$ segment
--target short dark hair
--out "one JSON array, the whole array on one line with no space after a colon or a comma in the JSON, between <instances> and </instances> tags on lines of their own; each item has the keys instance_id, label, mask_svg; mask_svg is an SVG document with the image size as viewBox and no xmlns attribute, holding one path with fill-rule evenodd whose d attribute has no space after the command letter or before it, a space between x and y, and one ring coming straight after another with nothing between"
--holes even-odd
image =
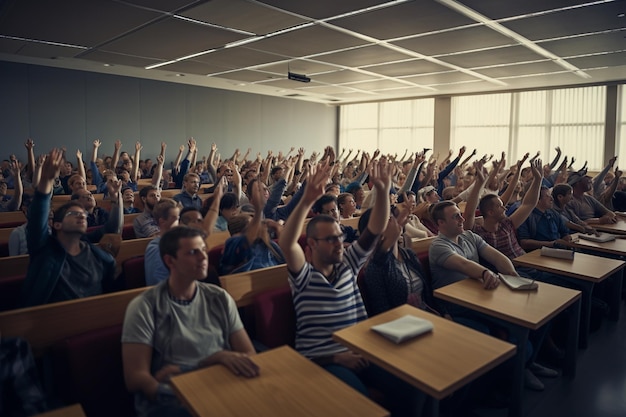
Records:
<instances>
[{"instance_id":1,"label":"short dark hair","mask_svg":"<svg viewBox=\"0 0 626 417\"><path fill-rule=\"evenodd\" d=\"M220 201L219 206L219 210L234 208L239 206L239 200L238 196L234 193L232 192L228 192L223 195Z\"/></svg>"},{"instance_id":2,"label":"short dark hair","mask_svg":"<svg viewBox=\"0 0 626 417\"><path fill-rule=\"evenodd\" d=\"M499 197L495 194L488 194L481 198L481 199L478 207L480 211L481 215L485 216L486 212L490 209L491 209L494 204L494 200L498 198Z\"/></svg>"},{"instance_id":3,"label":"short dark hair","mask_svg":"<svg viewBox=\"0 0 626 417\"><path fill-rule=\"evenodd\" d=\"M57 209L53 211L53 217L52 219L53 223L62 222L65 217L67 212L74 207L80 207L84 211L85 209L83 204L75 200L71 200L63 205ZM56 229L52 228L53 235L56 235Z\"/></svg>"},{"instance_id":4,"label":"short dark hair","mask_svg":"<svg viewBox=\"0 0 626 417\"><path fill-rule=\"evenodd\" d=\"M322 212L323 208L323 206L331 202L337 202L337 199L335 195L331 194L325 194L318 198L312 207L312 209L313 213L318 214Z\"/></svg>"},{"instance_id":5,"label":"short dark hair","mask_svg":"<svg viewBox=\"0 0 626 417\"><path fill-rule=\"evenodd\" d=\"M306 230L306 238L313 237L316 230L318 223L337 223L336 219L331 216L324 214L320 214L310 219L307 225Z\"/></svg>"},{"instance_id":6,"label":"short dark hair","mask_svg":"<svg viewBox=\"0 0 626 417\"><path fill-rule=\"evenodd\" d=\"M556 205L559 206L559 203L558 196L565 196L573 191L572 187L568 184L566 183L562 183L554 186L552 190L552 196Z\"/></svg>"},{"instance_id":7,"label":"short dark hair","mask_svg":"<svg viewBox=\"0 0 626 417\"><path fill-rule=\"evenodd\" d=\"M442 201L432 205L429 210L434 223L437 224L439 220L445 220L444 210L448 207L452 206L456 206L456 203L449 201Z\"/></svg>"},{"instance_id":8,"label":"short dark hair","mask_svg":"<svg viewBox=\"0 0 626 417\"><path fill-rule=\"evenodd\" d=\"M179 216L181 222L183 218L186 213L194 211L200 213L203 218L201 211L195 207L191 206L187 206L189 207L184 207L180 212Z\"/></svg>"},{"instance_id":9,"label":"short dark hair","mask_svg":"<svg viewBox=\"0 0 626 417\"><path fill-rule=\"evenodd\" d=\"M180 246L179 242L181 239L194 238L199 236L205 239L206 235L203 230L188 227L186 226L178 226L171 229L164 234L163 235L159 243L159 250L162 260L166 254L176 258L176 253Z\"/></svg>"},{"instance_id":10,"label":"short dark hair","mask_svg":"<svg viewBox=\"0 0 626 417\"><path fill-rule=\"evenodd\" d=\"M271 169L270 174L272 176L277 172L284 169L283 168L282 166L275 166Z\"/></svg>"},{"instance_id":11,"label":"short dark hair","mask_svg":"<svg viewBox=\"0 0 626 417\"><path fill-rule=\"evenodd\" d=\"M139 192L139 196L145 198L147 198L148 193L153 190L157 190L158 192L158 188L154 186L150 185L149 186L143 187Z\"/></svg>"}]
</instances>

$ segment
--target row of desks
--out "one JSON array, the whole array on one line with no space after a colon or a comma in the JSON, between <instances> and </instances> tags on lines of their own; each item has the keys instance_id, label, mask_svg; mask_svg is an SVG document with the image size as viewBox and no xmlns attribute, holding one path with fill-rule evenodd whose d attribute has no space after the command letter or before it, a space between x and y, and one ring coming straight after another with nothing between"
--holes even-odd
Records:
<instances>
[{"instance_id":1,"label":"row of desks","mask_svg":"<svg viewBox=\"0 0 626 417\"><path fill-rule=\"evenodd\" d=\"M540 282L538 290L529 292L511 290L503 284L492 291L485 291L479 281L465 280L434 291L436 297L473 309L494 319L513 325L517 347L442 318L406 305L397 308L335 333L334 339L429 395L432 402L431 415L438 415L438 402L469 382L489 371L517 353L513 381L513 393L509 415L520 416L524 414L522 400L524 360L524 351L529 332L540 328L564 310L569 310L566 353L563 375L570 378L575 377L581 303L581 292ZM365 398L356 396L353 401L337 403L332 400L342 395L355 396L345 385L318 392L319 378L328 378L320 368L311 367L309 362L285 346L259 355L255 359L261 366L261 377L248 380L236 377L222 367L209 368L172 378L175 390L196 416L213 415L216 406L222 411L218 415L247 415L264 406L269 397L286 402L285 415L302 414L302 410L309 410L311 415L328 414L326 407L331 403L333 412L343 415L376 416L388 414ZM573 260L543 257L536 251L514 260L515 265L531 267L597 283L618 274L624 266L623 261L576 253ZM434 330L413 340L400 344L394 344L371 330L372 326L399 318L408 314L433 321ZM611 242L605 250L616 250L618 245L625 245L622 253L626 254L626 241ZM304 369L312 378L291 378L297 369ZM575 244L588 249L597 245L578 240ZM611 307L619 308L619 298L617 304ZM306 392L316 394L309 397Z\"/></svg>"}]
</instances>

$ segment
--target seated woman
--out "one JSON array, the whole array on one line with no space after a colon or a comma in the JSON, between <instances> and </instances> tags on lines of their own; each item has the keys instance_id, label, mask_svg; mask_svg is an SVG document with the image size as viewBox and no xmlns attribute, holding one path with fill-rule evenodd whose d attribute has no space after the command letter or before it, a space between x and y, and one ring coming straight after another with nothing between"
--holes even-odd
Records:
<instances>
[{"instance_id":1,"label":"seated woman","mask_svg":"<svg viewBox=\"0 0 626 417\"><path fill-rule=\"evenodd\" d=\"M421 309L436 312L433 308L429 307L427 301L430 302L432 291L427 281L423 278L424 274L420 262L413 251L398 246L398 242L401 237L403 226L407 221L409 213L404 207L401 211L397 208L391 217L376 249L365 269L364 276L364 289L369 315L375 315L407 303ZM362 232L366 225L372 210L367 210L361 217L359 221L359 228Z\"/></svg>"},{"instance_id":2,"label":"seated woman","mask_svg":"<svg viewBox=\"0 0 626 417\"><path fill-rule=\"evenodd\" d=\"M352 218L356 210L356 205L354 197L351 193L341 193L337 198L337 203L339 210L340 215L340 219L347 219Z\"/></svg>"},{"instance_id":3,"label":"seated woman","mask_svg":"<svg viewBox=\"0 0 626 417\"><path fill-rule=\"evenodd\" d=\"M282 252L277 244L269 238L268 227L274 228L278 234L279 224L271 220L262 221L264 207L266 200L265 194L261 182L257 181L251 192L256 194L251 199L254 205L255 213L241 234L233 236L226 240L219 270L220 275L232 274L247 271L278 265L285 262Z\"/></svg>"}]
</instances>

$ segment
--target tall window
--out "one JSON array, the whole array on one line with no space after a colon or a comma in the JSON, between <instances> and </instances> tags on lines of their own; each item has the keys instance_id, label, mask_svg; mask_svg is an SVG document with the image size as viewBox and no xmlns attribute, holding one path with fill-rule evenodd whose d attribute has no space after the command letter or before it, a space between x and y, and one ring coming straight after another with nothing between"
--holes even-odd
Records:
<instances>
[{"instance_id":1,"label":"tall window","mask_svg":"<svg viewBox=\"0 0 626 417\"><path fill-rule=\"evenodd\" d=\"M616 137L618 159L616 165L622 167L619 169L623 171L626 166L626 93L624 85L620 85L618 91L618 112L617 139Z\"/></svg>"},{"instance_id":2,"label":"tall window","mask_svg":"<svg viewBox=\"0 0 626 417\"><path fill-rule=\"evenodd\" d=\"M473 149L477 149L477 156L494 154L499 160L501 151L509 151L509 136L511 120L511 94L492 94L485 95L456 97L452 99L451 132L451 146L456 153L460 147L466 146L469 153Z\"/></svg>"},{"instance_id":3,"label":"tall window","mask_svg":"<svg viewBox=\"0 0 626 417\"><path fill-rule=\"evenodd\" d=\"M451 143L455 149L464 145L478 150L478 154L498 154L503 151L507 152L509 165L521 158L524 153L528 152L532 155L540 151L545 164L555 157L555 147L560 147L564 155L577 158L573 168L583 167L584 161L588 161L588 168L592 170L600 170L607 161L603 162L606 90L603 86L554 90L461 97L453 98L452 105Z\"/></svg>"},{"instance_id":4,"label":"tall window","mask_svg":"<svg viewBox=\"0 0 626 417\"><path fill-rule=\"evenodd\" d=\"M420 99L389 102L347 105L341 106L340 115L340 148L355 149L361 149L371 153L379 148L383 154L397 154L400 158L407 149L411 153L427 148L433 148L434 104L434 99Z\"/></svg>"}]
</instances>

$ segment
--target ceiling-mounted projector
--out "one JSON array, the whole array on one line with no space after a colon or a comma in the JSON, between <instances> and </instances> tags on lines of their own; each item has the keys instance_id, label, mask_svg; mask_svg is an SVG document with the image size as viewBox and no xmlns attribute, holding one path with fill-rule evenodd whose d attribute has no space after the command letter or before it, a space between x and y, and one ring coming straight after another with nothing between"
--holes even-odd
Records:
<instances>
[{"instance_id":1,"label":"ceiling-mounted projector","mask_svg":"<svg viewBox=\"0 0 626 417\"><path fill-rule=\"evenodd\" d=\"M293 72L288 72L288 79L301 82L307 83L311 81L311 79L305 75L301 74L291 73Z\"/></svg>"}]
</instances>

